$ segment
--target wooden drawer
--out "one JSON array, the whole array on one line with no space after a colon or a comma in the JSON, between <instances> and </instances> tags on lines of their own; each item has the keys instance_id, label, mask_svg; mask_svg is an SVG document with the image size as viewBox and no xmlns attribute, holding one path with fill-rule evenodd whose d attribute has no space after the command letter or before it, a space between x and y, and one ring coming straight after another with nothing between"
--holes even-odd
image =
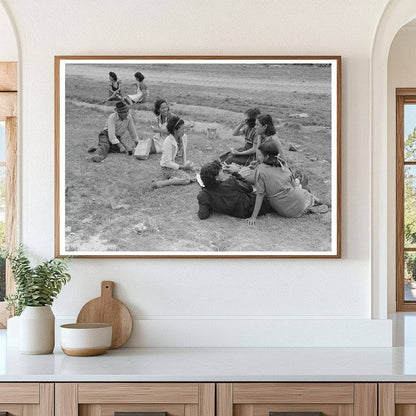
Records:
<instances>
[{"instance_id":1,"label":"wooden drawer","mask_svg":"<svg viewBox=\"0 0 416 416\"><path fill-rule=\"evenodd\" d=\"M115 412L166 412L168 416L215 416L215 383L79 383L75 384L65 383L57 383L55 387L55 416L114 416Z\"/></svg>"},{"instance_id":2,"label":"wooden drawer","mask_svg":"<svg viewBox=\"0 0 416 416\"><path fill-rule=\"evenodd\" d=\"M7 412L9 416L54 416L54 385L50 383L0 383L0 413Z\"/></svg>"},{"instance_id":3,"label":"wooden drawer","mask_svg":"<svg viewBox=\"0 0 416 416\"><path fill-rule=\"evenodd\" d=\"M373 383L219 383L217 387L217 416L270 416L270 412L283 412L295 415L299 413L320 412L325 416L377 416L377 385Z\"/></svg>"},{"instance_id":4,"label":"wooden drawer","mask_svg":"<svg viewBox=\"0 0 416 416\"><path fill-rule=\"evenodd\" d=\"M392 416L396 415L403 416L412 416L416 415L416 383L379 383L379 416Z\"/></svg>"}]
</instances>

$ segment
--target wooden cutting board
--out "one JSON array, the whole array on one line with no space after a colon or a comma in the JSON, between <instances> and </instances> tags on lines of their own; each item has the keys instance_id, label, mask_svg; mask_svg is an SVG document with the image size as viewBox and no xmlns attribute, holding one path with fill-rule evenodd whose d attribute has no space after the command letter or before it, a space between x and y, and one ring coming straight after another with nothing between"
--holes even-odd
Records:
<instances>
[{"instance_id":1,"label":"wooden cutting board","mask_svg":"<svg viewBox=\"0 0 416 416\"><path fill-rule=\"evenodd\" d=\"M131 334L132 330L132 317L127 307L120 301L114 298L113 294L115 283L111 281L101 281L101 296L90 301L83 306L77 317L77 323L107 323L112 325L112 337L111 350L121 346L127 341Z\"/></svg>"}]
</instances>

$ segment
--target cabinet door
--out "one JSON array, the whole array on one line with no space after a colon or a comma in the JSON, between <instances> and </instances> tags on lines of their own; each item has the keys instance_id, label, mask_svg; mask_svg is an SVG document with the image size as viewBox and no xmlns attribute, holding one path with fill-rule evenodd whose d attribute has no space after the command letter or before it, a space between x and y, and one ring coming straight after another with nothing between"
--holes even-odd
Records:
<instances>
[{"instance_id":1,"label":"cabinet door","mask_svg":"<svg viewBox=\"0 0 416 416\"><path fill-rule=\"evenodd\" d=\"M58 383L55 387L55 404L56 416L112 416L117 415L121 416L125 413L129 413L133 416L136 412L140 416L215 416L215 384L211 383L80 383L76 384Z\"/></svg>"},{"instance_id":2,"label":"cabinet door","mask_svg":"<svg viewBox=\"0 0 416 416\"><path fill-rule=\"evenodd\" d=\"M54 385L50 383L0 383L0 415L15 416L54 416Z\"/></svg>"},{"instance_id":3,"label":"cabinet door","mask_svg":"<svg viewBox=\"0 0 416 416\"><path fill-rule=\"evenodd\" d=\"M219 383L217 387L217 416L377 416L377 385L372 383L238 383Z\"/></svg>"},{"instance_id":4,"label":"cabinet door","mask_svg":"<svg viewBox=\"0 0 416 416\"><path fill-rule=\"evenodd\" d=\"M416 383L379 383L379 409L380 416L416 416Z\"/></svg>"}]
</instances>

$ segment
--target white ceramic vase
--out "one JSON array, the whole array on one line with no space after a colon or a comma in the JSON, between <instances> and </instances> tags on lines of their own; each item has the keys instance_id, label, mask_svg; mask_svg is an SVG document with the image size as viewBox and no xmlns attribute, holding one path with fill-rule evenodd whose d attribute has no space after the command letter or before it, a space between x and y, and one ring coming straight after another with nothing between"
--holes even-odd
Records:
<instances>
[{"instance_id":1,"label":"white ceramic vase","mask_svg":"<svg viewBox=\"0 0 416 416\"><path fill-rule=\"evenodd\" d=\"M20 316L19 323L19 352L23 354L48 354L53 352L55 339L55 318L50 306L27 306L25 308Z\"/></svg>"}]
</instances>

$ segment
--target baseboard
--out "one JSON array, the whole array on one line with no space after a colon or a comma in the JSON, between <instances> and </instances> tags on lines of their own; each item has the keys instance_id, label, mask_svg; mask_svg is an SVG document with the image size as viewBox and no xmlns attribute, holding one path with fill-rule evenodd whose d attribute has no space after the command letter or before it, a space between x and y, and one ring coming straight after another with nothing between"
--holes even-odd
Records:
<instances>
[{"instance_id":1,"label":"baseboard","mask_svg":"<svg viewBox=\"0 0 416 416\"><path fill-rule=\"evenodd\" d=\"M141 317L134 320L133 332L125 347L132 347L392 347L392 320L352 319L219 319L194 319L161 318L155 319ZM75 320L67 317L57 317L57 324L70 322Z\"/></svg>"}]
</instances>

